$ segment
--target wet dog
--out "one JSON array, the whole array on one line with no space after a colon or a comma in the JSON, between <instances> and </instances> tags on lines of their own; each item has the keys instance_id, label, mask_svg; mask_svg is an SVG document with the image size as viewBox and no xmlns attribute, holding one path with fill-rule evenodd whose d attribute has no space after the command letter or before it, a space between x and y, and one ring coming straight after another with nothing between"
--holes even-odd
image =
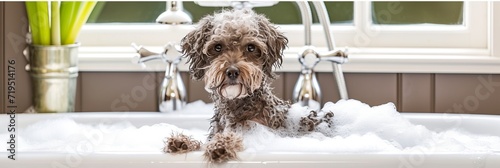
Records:
<instances>
[{"instance_id":1,"label":"wet dog","mask_svg":"<svg viewBox=\"0 0 500 168\"><path fill-rule=\"evenodd\" d=\"M205 90L209 92L215 104L215 113L211 120L210 128L207 142L203 145L187 136L180 134L174 134L167 139L164 151L168 153L183 153L204 148L205 152L204 156L211 163L223 163L237 158L237 152L244 150L241 132L249 122L259 123L272 129L280 129L286 127L286 116L291 104L279 98L272 93L271 82L276 76L273 72L273 67L280 67L282 63L283 50L287 47L288 39L264 16L256 13L251 10L227 10L216 14L207 16L200 20L196 29L192 31L183 38L181 42L183 53L188 59L190 73L194 80L203 80L205 84ZM311 112L308 117L303 117L300 122L302 131L313 131L315 125L323 121L316 113ZM333 117L333 113L324 116Z\"/></svg>"}]
</instances>

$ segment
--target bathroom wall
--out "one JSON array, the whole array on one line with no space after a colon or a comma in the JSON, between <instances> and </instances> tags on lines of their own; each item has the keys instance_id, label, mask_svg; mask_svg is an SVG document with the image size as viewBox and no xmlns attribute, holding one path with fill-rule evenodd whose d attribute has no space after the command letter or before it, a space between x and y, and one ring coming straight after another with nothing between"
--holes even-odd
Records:
<instances>
[{"instance_id":1,"label":"bathroom wall","mask_svg":"<svg viewBox=\"0 0 500 168\"><path fill-rule=\"evenodd\" d=\"M500 100L500 75L478 74L385 74L363 73L345 73L345 76L349 97L373 105L378 105L389 102L394 102L399 111L410 112L444 112L490 114L500 114L500 108L498 104ZM159 85L163 77L163 73L116 73L84 72L80 75L77 111L119 111L123 110L138 111L156 111L157 105L157 87L152 88L153 84ZM286 73L279 73L279 78L273 82L275 95L291 101L293 88L299 73ZM323 96L323 103L329 101L337 101L339 97L334 78L331 73L317 73ZM204 90L202 82L190 80L187 73L181 73L188 91L189 102L199 100L210 102L208 95Z\"/></svg>"},{"instance_id":2,"label":"bathroom wall","mask_svg":"<svg viewBox=\"0 0 500 168\"><path fill-rule=\"evenodd\" d=\"M24 2L1 2L0 11L0 33L1 45L0 49L1 59L0 65L2 70L0 72L1 81L0 86L2 91L0 101L0 112L6 112L8 106L17 106L16 111L19 112L24 111L31 103L30 99L31 95L31 85L28 73L24 69L27 62L22 53L22 52L26 45L25 38L28 28L28 23L25 12ZM12 65L15 67L15 93L11 93L15 98L12 104L8 102L7 89L8 89L7 82L7 70L8 66L6 61L13 60L16 62Z\"/></svg>"},{"instance_id":3,"label":"bathroom wall","mask_svg":"<svg viewBox=\"0 0 500 168\"><path fill-rule=\"evenodd\" d=\"M500 114L500 75L482 74L411 74L389 73L345 73L349 97L373 105L377 105L389 102L394 102L399 111L410 112L443 112L493 114ZM78 80L76 111L156 111L157 107L158 87L163 77L163 72L80 72ZM6 77L7 60L15 60L16 73L16 101L17 111L21 112L27 109L31 104L31 80L28 73L23 69L27 62L22 54L24 47L24 36L27 31L27 23L23 2L0 2L0 66L2 66L0 88L0 113L5 113L8 105ZM291 99L293 87L298 77L298 73L287 72L279 74L279 78L273 82L274 91L280 98ZM323 95L323 101L338 101L338 93L334 79L331 73L317 73ZM203 83L190 80L187 74L183 71L182 75L187 88L189 101L199 100L210 101L209 97L203 89Z\"/></svg>"}]
</instances>

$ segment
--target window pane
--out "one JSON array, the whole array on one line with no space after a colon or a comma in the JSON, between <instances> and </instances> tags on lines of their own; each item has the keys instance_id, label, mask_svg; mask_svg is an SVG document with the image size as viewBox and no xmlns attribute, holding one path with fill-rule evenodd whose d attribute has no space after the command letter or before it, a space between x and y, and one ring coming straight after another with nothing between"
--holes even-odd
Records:
<instances>
[{"instance_id":1,"label":"window pane","mask_svg":"<svg viewBox=\"0 0 500 168\"><path fill-rule=\"evenodd\" d=\"M353 23L354 10L354 6L352 2L333 1L335 2L324 2L328 12L329 12L329 16L332 23Z\"/></svg>"},{"instance_id":2,"label":"window pane","mask_svg":"<svg viewBox=\"0 0 500 168\"><path fill-rule=\"evenodd\" d=\"M272 23L279 24L301 24L301 19L300 12L298 8L294 2L279 2L279 3L273 6L269 7L265 7L253 8L257 13L265 14L267 18L269 18Z\"/></svg>"},{"instance_id":3,"label":"window pane","mask_svg":"<svg viewBox=\"0 0 500 168\"><path fill-rule=\"evenodd\" d=\"M394 1L390 2L372 2L372 19L374 24L433 24L456 25L461 25L463 22L463 2L407 2L409 1L401 2Z\"/></svg>"},{"instance_id":4,"label":"window pane","mask_svg":"<svg viewBox=\"0 0 500 168\"><path fill-rule=\"evenodd\" d=\"M98 2L93 12L89 18L88 23L155 23L156 18L163 12L165 11L165 2L141 2L127 1L125 2ZM257 12L266 15L273 23L280 24L302 24L299 10L295 2L280 2L272 7L263 7L253 8ZM332 23L352 23L353 17L353 2L325 2L326 7L329 12L330 19ZM206 7L200 6L191 1L183 1L184 8L192 17L194 22L196 22L204 16L210 14L225 8L221 7ZM313 21L317 23L317 17L313 8Z\"/></svg>"},{"instance_id":5,"label":"window pane","mask_svg":"<svg viewBox=\"0 0 500 168\"><path fill-rule=\"evenodd\" d=\"M154 2L141 2L125 1L119 2L103 1L99 1L96 5L89 18L87 23L155 23L156 18L163 12L165 11L166 2L162 1Z\"/></svg>"},{"instance_id":6,"label":"window pane","mask_svg":"<svg viewBox=\"0 0 500 168\"><path fill-rule=\"evenodd\" d=\"M264 14L274 23L279 24L302 24L300 12L299 8L295 2L281 2L271 7L267 7L253 8L256 12ZM330 21L333 23L353 23L353 2L325 2L325 5L329 14ZM313 23L319 23L317 16L312 3L308 4L311 6L313 18Z\"/></svg>"}]
</instances>

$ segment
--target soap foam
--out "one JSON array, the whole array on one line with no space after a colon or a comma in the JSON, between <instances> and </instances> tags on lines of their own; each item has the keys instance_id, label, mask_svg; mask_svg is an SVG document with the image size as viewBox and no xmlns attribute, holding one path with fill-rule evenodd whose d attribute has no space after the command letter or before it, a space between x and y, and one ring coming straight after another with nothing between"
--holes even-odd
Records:
<instances>
[{"instance_id":1,"label":"soap foam","mask_svg":"<svg viewBox=\"0 0 500 168\"><path fill-rule=\"evenodd\" d=\"M259 151L280 152L317 152L340 153L411 153L417 151L423 151L430 153L485 152L500 151L500 137L493 136L475 135L454 129L440 132L434 132L421 125L412 124L398 113L393 103L389 103L373 107L356 100L341 100L336 103L326 103L321 111L326 112L334 112L333 127L329 128L326 124L319 126L321 131L297 136L298 124L301 117L308 115L311 110L306 107L302 107L296 104L292 105L287 118L287 130L281 133L256 123L250 123L251 128L243 134L244 142L247 152ZM69 118L58 118L34 123L18 132L18 151L53 151L74 152L78 150L109 152L161 152L164 145L163 140L174 132L181 132L203 142L205 141L207 133L206 129L201 130L191 129L182 129L167 123L162 123L137 127L126 121L116 123L86 124L79 123ZM206 104L202 102L194 102L186 106L181 112L186 113L213 113L213 104ZM0 139L8 139L8 134L0 134Z\"/></svg>"},{"instance_id":2,"label":"soap foam","mask_svg":"<svg viewBox=\"0 0 500 168\"><path fill-rule=\"evenodd\" d=\"M93 125L77 123L73 119L67 118L57 118L55 119L40 121L30 125L24 129L19 131L18 136L18 151L48 151L71 152L76 152L83 153L80 151L103 152L161 152L162 148L164 144L163 140L173 133L183 133L187 135L191 135L194 139L203 141L206 138L206 130L201 130L197 129L187 130L182 129L170 124L162 123L151 125L147 125L140 127L136 127L129 122L125 121L109 124L99 124ZM0 134L0 139L6 138L7 134Z\"/></svg>"},{"instance_id":3,"label":"soap foam","mask_svg":"<svg viewBox=\"0 0 500 168\"><path fill-rule=\"evenodd\" d=\"M244 140L247 149L252 151L256 150L271 151L295 151L355 153L388 152L410 153L416 150L431 153L483 152L500 151L500 137L492 136L473 135L459 130L450 130L442 132L434 132L421 125L416 125L411 123L400 114L393 103L389 103L372 107L366 104L356 100L341 100L336 103L329 102L325 104L321 111L326 112L334 112L333 122L334 124L333 128L329 128L326 124L319 125L321 131L312 133L298 137L285 137L279 136L280 134L293 135L298 135L293 131L298 130L300 118L308 115L311 110L306 107L302 107L297 104L292 105L288 117L288 128L285 133L275 133L275 131L261 125L255 124L253 130L244 134Z\"/></svg>"}]
</instances>

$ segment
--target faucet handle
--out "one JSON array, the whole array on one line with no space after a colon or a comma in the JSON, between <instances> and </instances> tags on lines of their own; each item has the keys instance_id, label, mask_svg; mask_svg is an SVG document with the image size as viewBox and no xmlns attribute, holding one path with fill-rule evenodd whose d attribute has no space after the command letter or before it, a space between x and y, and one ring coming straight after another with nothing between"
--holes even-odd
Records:
<instances>
[{"instance_id":1,"label":"faucet handle","mask_svg":"<svg viewBox=\"0 0 500 168\"><path fill-rule=\"evenodd\" d=\"M132 47L136 50L139 55L139 59L138 59L137 63L141 64L145 62L152 61L150 60L162 59L162 54L153 52L146 49L142 46L139 46L134 43L131 43Z\"/></svg>"},{"instance_id":2,"label":"faucet handle","mask_svg":"<svg viewBox=\"0 0 500 168\"><path fill-rule=\"evenodd\" d=\"M174 64L178 64L182 59L182 50L180 46L179 45L172 42L170 42L165 45L164 53L166 61Z\"/></svg>"},{"instance_id":3,"label":"faucet handle","mask_svg":"<svg viewBox=\"0 0 500 168\"><path fill-rule=\"evenodd\" d=\"M344 49L346 50L334 50L323 53L319 53L320 58L322 61L326 61L335 62L341 64L348 62L348 49Z\"/></svg>"}]
</instances>

